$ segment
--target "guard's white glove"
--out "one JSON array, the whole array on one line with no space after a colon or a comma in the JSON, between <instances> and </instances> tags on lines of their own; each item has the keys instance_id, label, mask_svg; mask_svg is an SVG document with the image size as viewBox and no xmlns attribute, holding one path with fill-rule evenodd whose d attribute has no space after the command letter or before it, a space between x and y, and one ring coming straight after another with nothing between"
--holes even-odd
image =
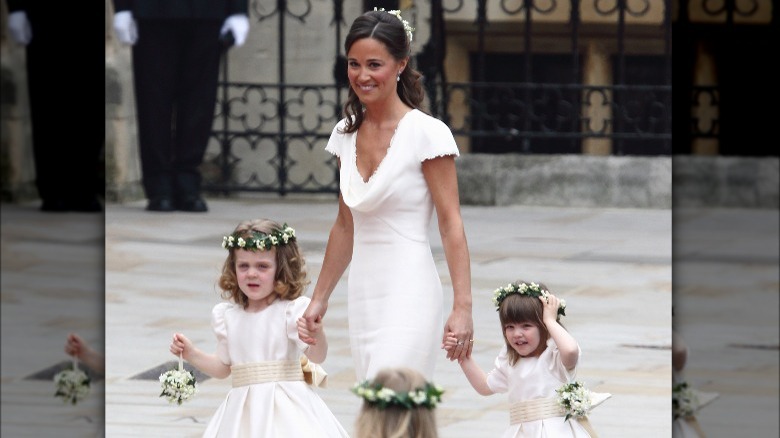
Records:
<instances>
[{"instance_id":1,"label":"guard's white glove","mask_svg":"<svg viewBox=\"0 0 780 438\"><path fill-rule=\"evenodd\" d=\"M32 32L30 24L25 12L23 11L17 11L9 14L7 19L8 29L12 38L19 44L25 46L32 40Z\"/></svg>"},{"instance_id":2,"label":"guard's white glove","mask_svg":"<svg viewBox=\"0 0 780 438\"><path fill-rule=\"evenodd\" d=\"M138 34L136 24L131 11L121 11L114 14L113 23L113 27L118 40L123 44L132 45L138 40Z\"/></svg>"},{"instance_id":3,"label":"guard's white glove","mask_svg":"<svg viewBox=\"0 0 780 438\"><path fill-rule=\"evenodd\" d=\"M233 34L236 46L241 46L245 43L249 29L249 21L247 15L241 14L235 14L228 17L225 21L220 31L220 35L225 35L229 30Z\"/></svg>"}]
</instances>

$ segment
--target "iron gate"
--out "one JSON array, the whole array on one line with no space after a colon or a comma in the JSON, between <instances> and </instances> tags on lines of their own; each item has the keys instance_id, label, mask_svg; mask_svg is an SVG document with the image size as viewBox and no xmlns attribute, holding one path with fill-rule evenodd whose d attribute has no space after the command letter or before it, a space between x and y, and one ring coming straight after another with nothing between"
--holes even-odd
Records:
<instances>
[{"instance_id":1,"label":"iron gate","mask_svg":"<svg viewBox=\"0 0 780 438\"><path fill-rule=\"evenodd\" d=\"M615 24L611 29L619 46L613 60L615 80L611 85L582 85L580 0L430 0L429 38L414 59L423 75L431 114L447 122L457 138L467 138L473 151L496 153L581 153L582 141L591 137L612 140L614 154L671 155L671 0L660 2L618 0L592 1L596 14L614 18ZM347 95L346 62L340 50L347 27L343 0L314 3L310 0L261 0L250 3L250 17L258 24L277 26L278 81L262 83L231 82L226 60L224 61L214 130L203 168L204 190L214 193L250 192L293 193L338 193L337 162L324 149ZM322 50L333 50L333 79L331 83L302 84L286 83L288 25L304 26L313 13L330 15L332 34L322 37ZM665 8L659 31L664 45L660 66L663 73L654 83L632 83L628 78L630 56L625 51L627 17L641 17L651 11L651 4ZM506 17L522 16L522 24L515 28L518 43L522 48L510 81L490 80L489 61L494 54L485 43L490 32L487 7L497 7L496 12ZM476 9L476 18L469 31L477 46L472 54L470 82L448 82L444 67L447 36L446 19L471 7ZM534 53L535 18L560 12L558 8L569 8L568 22L562 24L568 32L570 49L564 60L566 69L549 68L562 73L552 81L538 71L545 54ZM612 118L595 121L582 112L582 108L607 107ZM466 116L454 116L450 109L455 102L468 110Z\"/></svg>"}]
</instances>

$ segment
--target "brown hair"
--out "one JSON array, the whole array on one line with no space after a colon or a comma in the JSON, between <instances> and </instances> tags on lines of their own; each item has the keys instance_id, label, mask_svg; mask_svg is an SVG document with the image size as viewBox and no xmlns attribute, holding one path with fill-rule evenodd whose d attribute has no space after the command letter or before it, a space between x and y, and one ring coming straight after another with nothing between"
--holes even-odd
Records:
<instances>
[{"instance_id":1,"label":"brown hair","mask_svg":"<svg viewBox=\"0 0 780 438\"><path fill-rule=\"evenodd\" d=\"M384 11L369 11L355 19L345 39L345 53L349 53L350 48L356 41L366 38L372 38L383 44L394 59L400 61L410 56L410 42L403 24L396 16ZM422 75L412 67L410 58L409 64L402 70L397 87L397 94L404 103L410 107L421 110L421 104L424 99L424 90L422 84ZM344 112L346 116L346 124L342 133L351 133L358 130L363 120L363 107L354 90L350 86L347 100L344 106Z\"/></svg>"},{"instance_id":2,"label":"brown hair","mask_svg":"<svg viewBox=\"0 0 780 438\"><path fill-rule=\"evenodd\" d=\"M506 325L512 323L517 324L527 322L531 323L538 327L540 334L540 341L538 347L530 356L537 357L546 349L550 335L543 321L543 306L538 297L513 293L506 296L503 300L498 310L502 333L507 349L507 353L510 365L515 365L521 357L512 347L506 338L505 329ZM538 283L541 289L549 291L549 289L544 283ZM529 283L519 279L516 284ZM556 315L556 319L560 324L560 315Z\"/></svg>"},{"instance_id":3,"label":"brown hair","mask_svg":"<svg viewBox=\"0 0 780 438\"><path fill-rule=\"evenodd\" d=\"M356 438L438 438L434 409L421 406L412 409L396 406L388 406L381 409L377 406L364 402L356 421ZM424 387L426 383L424 376L417 371L409 368L381 369L373 379L373 383L379 384L396 392L408 392L416 388Z\"/></svg>"},{"instance_id":4,"label":"brown hair","mask_svg":"<svg viewBox=\"0 0 780 438\"><path fill-rule=\"evenodd\" d=\"M303 295L304 289L309 283L305 268L305 261L296 240L294 239L284 244L277 245L268 250L275 251L277 270L275 276L274 291L280 299L292 300ZM231 300L245 309L248 304L248 300L245 294L239 289L235 267L235 252L241 248L230 248L229 253L223 265L221 275L218 281L222 298ZM251 238L253 232L268 234L280 231L284 228L279 224L269 219L256 219L241 222L234 230L235 237Z\"/></svg>"}]
</instances>

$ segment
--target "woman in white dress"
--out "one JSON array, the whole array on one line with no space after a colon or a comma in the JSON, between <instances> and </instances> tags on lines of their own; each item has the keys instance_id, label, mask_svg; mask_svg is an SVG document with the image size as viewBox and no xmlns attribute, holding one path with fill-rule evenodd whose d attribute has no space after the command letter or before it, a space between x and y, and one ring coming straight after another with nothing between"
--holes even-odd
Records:
<instances>
[{"instance_id":1,"label":"woman in white dress","mask_svg":"<svg viewBox=\"0 0 780 438\"><path fill-rule=\"evenodd\" d=\"M308 324L315 324L325 316L329 297L348 266L348 306L350 342L358 380L371 379L382 368L411 367L432 381L437 352L442 347L444 331L455 333L461 345L446 354L450 360L469 358L473 331L469 254L459 202L455 160L459 153L452 134L446 124L419 109L424 96L420 74L408 64L413 31L397 11L368 11L354 21L345 41L350 89L345 109L346 115L334 128L326 149L339 158L340 190L338 215L330 233L322 268L304 316ZM454 293L453 308L445 324L442 307L443 295L441 281L432 255L428 234L434 207ZM305 343L314 344L315 340L302 336Z\"/></svg>"},{"instance_id":2,"label":"woman in white dress","mask_svg":"<svg viewBox=\"0 0 780 438\"><path fill-rule=\"evenodd\" d=\"M219 282L224 297L230 300L213 306L211 322L217 341L216 354L209 354L200 350L183 334L175 333L170 348L171 353L182 357L199 370L215 378L232 377L232 388L207 425L203 437L226 438L265 437L274 438L303 437L342 438L349 435L310 384L324 384L324 371L315 364L323 361L327 353L327 341L320 325L308 330L301 316L310 299L302 295L306 282L305 265L292 228L267 220L241 222L232 234L223 238L223 245L229 252ZM317 338L317 345L307 345L300 341L299 332Z\"/></svg>"}]
</instances>

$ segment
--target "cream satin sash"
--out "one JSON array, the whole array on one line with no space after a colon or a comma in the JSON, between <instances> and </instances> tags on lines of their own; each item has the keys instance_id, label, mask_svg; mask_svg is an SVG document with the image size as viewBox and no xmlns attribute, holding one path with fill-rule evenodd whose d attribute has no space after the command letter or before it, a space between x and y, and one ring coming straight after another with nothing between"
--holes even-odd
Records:
<instances>
[{"instance_id":1,"label":"cream satin sash","mask_svg":"<svg viewBox=\"0 0 780 438\"><path fill-rule=\"evenodd\" d=\"M513 402L510 406L510 425L534 421L555 417L565 417L565 411L559 406L554 398L546 398L525 401ZM591 438L597 438L597 434L588 421L587 417L578 417L577 420L589 434Z\"/></svg>"},{"instance_id":2,"label":"cream satin sash","mask_svg":"<svg viewBox=\"0 0 780 438\"><path fill-rule=\"evenodd\" d=\"M247 386L253 384L283 381L304 381L303 371L299 360L290 360L288 361L271 361L241 364L231 366L232 382L233 387Z\"/></svg>"},{"instance_id":3,"label":"cream satin sash","mask_svg":"<svg viewBox=\"0 0 780 438\"><path fill-rule=\"evenodd\" d=\"M232 386L237 387L263 383L283 381L304 381L308 384L324 388L327 386L327 373L320 365L310 361L306 356L301 356L300 360L256 362L258 363L239 364L231 366Z\"/></svg>"}]
</instances>

